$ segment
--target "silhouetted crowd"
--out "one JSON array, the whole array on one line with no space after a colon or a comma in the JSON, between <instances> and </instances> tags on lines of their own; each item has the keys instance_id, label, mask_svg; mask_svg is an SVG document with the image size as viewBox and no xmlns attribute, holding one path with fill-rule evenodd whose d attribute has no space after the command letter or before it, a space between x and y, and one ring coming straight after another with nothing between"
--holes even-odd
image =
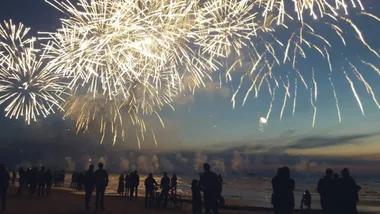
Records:
<instances>
[{"instance_id":1,"label":"silhouetted crowd","mask_svg":"<svg viewBox=\"0 0 380 214\"><path fill-rule=\"evenodd\" d=\"M357 214L357 203L359 200L359 192L361 188L350 175L350 171L346 168L341 171L340 176L331 169L327 169L324 177L319 180L317 187L317 192L319 193L321 206L325 214ZM210 165L206 163L203 166L204 172L200 174L199 180L195 179L191 182L192 198L192 208L193 214L201 214L204 207L206 214L219 214L219 205L224 204L224 200L222 196L223 178L210 170ZM23 195L24 189L27 188L29 195L46 196L50 196L52 183L55 186L64 186L65 171L55 171L52 173L50 169L46 170L43 166L39 170L36 166L24 170L21 166L18 171L19 179L18 195ZM84 187L85 191L85 208L90 209L90 202L93 192L96 191L95 209L104 210L104 196L109 181L107 172L103 168L103 164L99 162L97 171L94 171L94 166L90 165L89 169L84 173L77 172L73 173L72 178L71 187L80 188ZM290 170L287 166L277 169L277 173L272 180L272 187L273 191L271 200L274 210L274 214L291 214L294 212L295 204L294 192L295 188L295 180L290 177ZM165 208L170 200L175 203L182 199L177 194L177 177L174 173L171 179L165 171L158 185L151 172L144 181L145 191L145 208L151 208L154 204ZM121 174L119 178L118 192L120 196L129 196L131 200L137 199L140 178L136 170L126 175ZM4 164L0 164L0 193L2 208L3 212L6 208L6 196L9 183L15 184L16 180L17 172L13 171L11 177ZM307 189L302 196L301 210L305 205L307 209L311 209L311 194Z\"/></svg>"},{"instance_id":2,"label":"silhouetted crowd","mask_svg":"<svg viewBox=\"0 0 380 214\"><path fill-rule=\"evenodd\" d=\"M24 189L28 187L29 193L29 195L46 196L50 196L51 192L51 188L53 181L53 175L50 169L49 168L46 172L44 166L41 167L39 171L37 167L33 167L29 168L25 171L21 166L18 171L19 175L19 182L18 195L23 195ZM15 179L16 175L15 171L12 176L12 184Z\"/></svg>"},{"instance_id":3,"label":"silhouetted crowd","mask_svg":"<svg viewBox=\"0 0 380 214\"><path fill-rule=\"evenodd\" d=\"M360 191L361 187L357 185L354 179L350 175L349 170L346 168L341 171L341 177L336 173L334 174L332 169L327 169L324 177L319 180L317 190L320 196L320 201L324 214L357 214L357 203L359 200L359 196L358 192ZM290 176L290 171L288 167L283 167L278 169L276 176L272 180L272 186L273 190L271 202L274 208L274 214L292 214L294 209L295 202L294 198L295 182ZM307 189L302 197L301 206L301 210L304 205L310 210L311 204L311 194Z\"/></svg>"}]
</instances>

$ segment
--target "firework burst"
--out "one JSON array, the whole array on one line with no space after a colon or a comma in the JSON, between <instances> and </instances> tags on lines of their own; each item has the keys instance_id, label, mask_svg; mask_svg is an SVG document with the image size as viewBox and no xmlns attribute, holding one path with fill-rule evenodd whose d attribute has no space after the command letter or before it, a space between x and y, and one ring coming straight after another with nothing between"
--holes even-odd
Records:
<instances>
[{"instance_id":1,"label":"firework burst","mask_svg":"<svg viewBox=\"0 0 380 214\"><path fill-rule=\"evenodd\" d=\"M34 39L27 39L28 28L24 28L22 24L14 25L10 22L4 22L4 26L0 26L0 50L2 50L2 63L0 63L0 104L5 107L6 116L10 118L15 118L24 117L26 122L30 124L31 120L36 120L38 116L45 116L55 112L54 109L60 108L61 96L64 92L64 85L60 77L50 72L45 66L46 65L38 55L38 50L34 49Z\"/></svg>"}]
</instances>

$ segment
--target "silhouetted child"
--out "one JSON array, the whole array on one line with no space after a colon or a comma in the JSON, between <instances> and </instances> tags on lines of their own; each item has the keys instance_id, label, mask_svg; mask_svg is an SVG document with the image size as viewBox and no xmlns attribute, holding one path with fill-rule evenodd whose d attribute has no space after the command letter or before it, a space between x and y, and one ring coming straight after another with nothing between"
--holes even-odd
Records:
<instances>
[{"instance_id":1,"label":"silhouetted child","mask_svg":"<svg viewBox=\"0 0 380 214\"><path fill-rule=\"evenodd\" d=\"M305 205L309 211L311 208L311 195L309 191L307 189L303 194L301 202L301 207L299 208L303 209L303 205Z\"/></svg>"},{"instance_id":2,"label":"silhouetted child","mask_svg":"<svg viewBox=\"0 0 380 214\"><path fill-rule=\"evenodd\" d=\"M121 196L125 195L124 194L124 176L122 173L119 178L118 190L118 194Z\"/></svg>"},{"instance_id":3,"label":"silhouetted child","mask_svg":"<svg viewBox=\"0 0 380 214\"><path fill-rule=\"evenodd\" d=\"M201 189L198 183L198 180L194 179L192 182L191 191L192 189L192 213L195 214L201 214L202 212L202 208L201 193Z\"/></svg>"}]
</instances>

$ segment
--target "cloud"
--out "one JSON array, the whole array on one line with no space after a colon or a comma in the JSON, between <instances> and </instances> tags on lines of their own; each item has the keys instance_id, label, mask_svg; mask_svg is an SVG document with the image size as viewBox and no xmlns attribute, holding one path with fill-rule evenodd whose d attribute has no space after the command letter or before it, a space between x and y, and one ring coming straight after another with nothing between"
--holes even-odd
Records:
<instances>
[{"instance_id":1,"label":"cloud","mask_svg":"<svg viewBox=\"0 0 380 214\"><path fill-rule=\"evenodd\" d=\"M284 146L287 149L305 149L320 148L333 146L342 145L350 143L360 143L360 140L363 139L375 136L380 135L380 133L370 133L366 134L361 134L346 136L334 136L328 137L316 136L301 138L298 139L290 145Z\"/></svg>"},{"instance_id":2,"label":"cloud","mask_svg":"<svg viewBox=\"0 0 380 214\"><path fill-rule=\"evenodd\" d=\"M217 83L213 81L210 80L205 82L205 86L195 87L195 85L192 86L192 85L181 93L179 95L175 100L175 103L179 105L188 105L194 103L196 99L196 97L205 97L211 100L215 99L216 97L220 97L225 98L230 96L231 94L231 89L225 85L222 84L221 86Z\"/></svg>"},{"instance_id":3,"label":"cloud","mask_svg":"<svg viewBox=\"0 0 380 214\"><path fill-rule=\"evenodd\" d=\"M206 154L203 153L199 151L197 151L196 153L195 151L194 164L194 171L196 171L197 172L202 170L203 166L203 164L207 162L208 159Z\"/></svg>"}]
</instances>

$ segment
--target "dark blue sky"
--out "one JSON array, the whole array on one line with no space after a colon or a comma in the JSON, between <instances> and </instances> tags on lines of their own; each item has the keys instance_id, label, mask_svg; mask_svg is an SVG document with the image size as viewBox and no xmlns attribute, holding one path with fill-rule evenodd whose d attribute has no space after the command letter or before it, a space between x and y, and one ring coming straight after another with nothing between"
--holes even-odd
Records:
<instances>
[{"instance_id":1,"label":"dark blue sky","mask_svg":"<svg viewBox=\"0 0 380 214\"><path fill-rule=\"evenodd\" d=\"M292 115L294 92L294 80L297 76L290 66L277 67L274 71L274 75L284 78L288 75L291 81L290 96L287 101L282 120L279 119L285 92L283 87L277 89L272 111L264 131L260 131L259 119L266 116L272 99L265 85L261 90L258 97L254 98L254 91L249 97L245 105L241 106L245 93L251 85L251 81L245 82L236 98L236 108L232 109L231 96L238 87L240 78L235 79L229 83L224 83L222 88L218 88L218 81L208 83L206 88L199 89L195 95L188 94L177 101L174 112L170 109L164 109L162 113L167 125L166 129L160 128L158 124L153 121L152 126L156 130L161 150L171 148L196 150L203 147L207 149L224 148L246 145L252 146L265 144L265 152L271 147L280 147L283 153L312 156L319 155L347 155L372 154L380 150L379 136L366 134L379 132L379 125L380 111L373 101L371 94L367 93L366 89L350 69L346 59L355 64L363 76L370 84L375 93L380 93L379 74L368 66L363 64L360 60L365 60L379 67L380 61L358 40L354 30L346 23L342 21L336 24L343 29L347 47L343 46L339 37L326 27L323 19L312 23L321 35L325 36L332 45L330 53L334 72L330 72L326 59L322 57L315 51L306 52L308 58L299 61L297 67L309 86L313 86L311 76L313 67L318 85L317 115L315 128L312 128L313 109L310 103L310 92L303 87L302 82L298 78L297 108L294 116ZM2 0L0 4L0 20L6 20L11 19L15 22L21 22L30 27L36 36L38 31L53 31L60 26L59 18L63 15L42 0ZM350 17L358 26L367 42L374 50L379 51L380 47L378 36L380 32L380 23L367 16L359 16L360 10L356 9L349 9ZM56 116L47 119L40 128L40 134L44 135L46 126L53 126L50 139L60 137L71 125L63 122ZM362 115L349 84L343 73L344 69L353 81L364 107L365 116ZM380 16L380 2L373 0L363 1L367 12ZM338 98L342 117L342 123L338 122L337 111L329 78L333 80ZM19 127L21 133L31 127L26 127L19 122L2 119L1 126ZM296 143L311 144L310 139L321 139L319 148L319 141L311 148L291 147ZM2 137L12 142L12 135L5 130ZM143 146L150 148L154 145L149 136ZM236 71L243 72L251 68L253 63L248 62L246 66ZM343 142L339 141L341 136L364 135L359 138L344 138ZM34 133L29 131L27 136L32 136L29 140L33 141ZM279 29L285 35L290 33L290 30ZM327 138L331 145L322 144ZM127 145L134 147L134 142ZM36 137L35 141L42 141ZM91 138L90 142L97 142ZM74 135L69 139L75 139Z\"/></svg>"}]
</instances>

